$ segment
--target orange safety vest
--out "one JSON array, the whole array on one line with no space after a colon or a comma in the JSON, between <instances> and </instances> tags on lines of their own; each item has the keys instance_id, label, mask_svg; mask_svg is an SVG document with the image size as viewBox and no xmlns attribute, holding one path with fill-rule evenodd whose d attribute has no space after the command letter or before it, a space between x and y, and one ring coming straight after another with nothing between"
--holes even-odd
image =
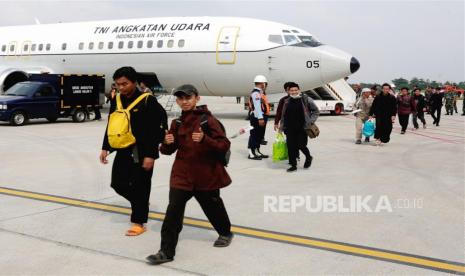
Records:
<instances>
[{"instance_id":1,"label":"orange safety vest","mask_svg":"<svg viewBox=\"0 0 465 276\"><path fill-rule=\"evenodd\" d=\"M265 94L260 93L261 97L261 109L265 116L270 114L270 107L269 103ZM254 111L254 107L251 96L249 96L249 109L252 113Z\"/></svg>"}]
</instances>

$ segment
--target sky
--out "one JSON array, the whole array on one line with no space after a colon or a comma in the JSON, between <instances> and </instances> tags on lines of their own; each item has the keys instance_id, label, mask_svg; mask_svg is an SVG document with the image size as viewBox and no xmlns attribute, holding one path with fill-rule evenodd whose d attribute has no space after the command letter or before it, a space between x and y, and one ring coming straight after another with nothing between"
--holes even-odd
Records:
<instances>
[{"instance_id":1,"label":"sky","mask_svg":"<svg viewBox=\"0 0 465 276\"><path fill-rule=\"evenodd\" d=\"M309 32L324 43L341 49L355 56L361 63L361 69L349 78L349 82L373 82L382 83L400 77L409 79L415 77L443 82L448 81L456 82L465 81L465 0L451 1L267 1L100 1L0 1L0 6L3 14L0 18L0 26L35 24L35 18L44 23L71 22L171 16L230 16L247 17L274 21L298 27Z\"/></svg>"}]
</instances>

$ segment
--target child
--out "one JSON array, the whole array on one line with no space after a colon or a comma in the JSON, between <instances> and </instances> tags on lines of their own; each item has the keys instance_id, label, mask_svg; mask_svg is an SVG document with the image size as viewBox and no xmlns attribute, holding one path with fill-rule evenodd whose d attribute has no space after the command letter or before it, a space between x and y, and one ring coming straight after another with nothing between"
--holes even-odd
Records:
<instances>
[{"instance_id":1,"label":"child","mask_svg":"<svg viewBox=\"0 0 465 276\"><path fill-rule=\"evenodd\" d=\"M161 247L158 253L146 257L149 262L156 265L173 261L179 234L182 230L185 205L190 198L195 197L210 222L218 233L219 237L214 243L214 247L226 247L231 243L233 235L230 230L231 224L220 194L220 189L229 185L231 180L222 162L218 156L227 152L230 147L230 142L227 138L218 120L208 111L207 106L196 106L200 99L195 87L191 85L183 85L174 91L177 103L182 110L182 114L180 118L172 121L170 129L167 133L163 144L160 149L162 154L170 155L177 151L171 174L170 182L169 203L161 231ZM202 121L206 123L201 126Z\"/></svg>"}]
</instances>

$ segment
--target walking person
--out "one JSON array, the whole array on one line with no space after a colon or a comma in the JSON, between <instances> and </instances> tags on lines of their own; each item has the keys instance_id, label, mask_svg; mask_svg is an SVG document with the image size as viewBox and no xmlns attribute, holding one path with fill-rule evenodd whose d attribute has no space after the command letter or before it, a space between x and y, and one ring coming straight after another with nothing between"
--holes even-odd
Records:
<instances>
[{"instance_id":1,"label":"walking person","mask_svg":"<svg viewBox=\"0 0 465 276\"><path fill-rule=\"evenodd\" d=\"M230 149L230 142L226 137L222 125L210 112L206 106L196 106L200 99L196 88L191 85L184 85L175 89L176 102L182 110L181 117L172 121L171 126L160 149L162 154L170 155L176 152L176 156L172 169L170 181L169 202L161 231L161 243L159 252L146 258L149 262L156 265L173 261L179 235L183 227L183 221L186 204L193 196L197 200L208 219L219 235L218 239L213 243L214 247L225 247L229 245L233 238L230 221L220 194L220 189L229 185L231 180L219 156L224 154Z\"/></svg>"},{"instance_id":2,"label":"walking person","mask_svg":"<svg viewBox=\"0 0 465 276\"><path fill-rule=\"evenodd\" d=\"M416 111L415 108L415 103L413 97L410 95L407 87L403 87L402 86L400 95L397 98L397 108L398 112L399 122L401 126L401 134L405 134L406 131L408 126L410 114Z\"/></svg>"},{"instance_id":3,"label":"walking person","mask_svg":"<svg viewBox=\"0 0 465 276\"><path fill-rule=\"evenodd\" d=\"M415 106L415 110L412 114L412 119L415 131L416 130L418 130L419 126L417 120L418 118L422 122L424 130L425 128L426 130L426 122L424 116L424 115L426 111L426 104L425 97L420 93L420 89L416 88L414 91L413 99L414 99Z\"/></svg>"},{"instance_id":4,"label":"walking person","mask_svg":"<svg viewBox=\"0 0 465 276\"><path fill-rule=\"evenodd\" d=\"M164 130L160 129L164 110L154 97L143 93L136 88L137 72L131 67L122 67L115 71L113 78L120 92L111 102L108 124L105 133L100 158L101 164L108 164L107 157L112 150L117 152L113 163L111 179L111 187L120 195L130 202L132 211L130 219L133 225L126 233L127 236L137 236L147 231L144 225L148 219L151 182L155 160L159 157L158 148L159 144L163 139ZM112 118L121 114L125 109L131 117L123 113L124 118L129 118L125 121L119 120L115 122ZM124 122L131 131L122 133L118 131Z\"/></svg>"},{"instance_id":5,"label":"walking person","mask_svg":"<svg viewBox=\"0 0 465 276\"><path fill-rule=\"evenodd\" d=\"M370 110L373 103L373 97L371 97L372 90L368 88L363 88L361 92L361 96L357 102L356 101L355 107L356 109L360 109L360 112L357 112L355 116L356 116L355 133L356 144L361 144L363 123L364 124L368 119ZM370 142L369 137L365 137L365 142Z\"/></svg>"},{"instance_id":6,"label":"walking person","mask_svg":"<svg viewBox=\"0 0 465 276\"><path fill-rule=\"evenodd\" d=\"M391 93L391 85L385 82L382 86L382 91L374 100L371 108L369 114L370 115L369 119L374 117L376 120L376 127L374 137L376 140L375 146L379 146L383 143L388 143L390 140L390 135L392 131L393 124L395 121L397 110L397 104L396 99Z\"/></svg>"},{"instance_id":7,"label":"walking person","mask_svg":"<svg viewBox=\"0 0 465 276\"><path fill-rule=\"evenodd\" d=\"M430 98L430 113L433 119L433 125L439 126L439 124L441 116L441 111L443 104L443 93L439 93L439 89L433 88L433 90L432 94Z\"/></svg>"},{"instance_id":8,"label":"walking person","mask_svg":"<svg viewBox=\"0 0 465 276\"><path fill-rule=\"evenodd\" d=\"M297 170L297 158L299 150L302 151L306 158L305 162L303 167L306 169L310 167L313 159L307 146L308 138L306 131L310 126L310 125L315 123L319 115L319 110L311 98L306 95L301 93L299 85L295 83L291 83L289 86L289 98L286 99L284 103L280 124L280 132L284 132L286 135L286 140L288 148L290 168L287 169L287 172L292 172Z\"/></svg>"}]
</instances>

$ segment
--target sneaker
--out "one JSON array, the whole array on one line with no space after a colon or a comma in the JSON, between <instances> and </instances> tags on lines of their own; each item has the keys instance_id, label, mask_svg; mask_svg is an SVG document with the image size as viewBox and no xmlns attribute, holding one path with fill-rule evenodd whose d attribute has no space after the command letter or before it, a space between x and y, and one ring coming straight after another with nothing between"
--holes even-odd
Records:
<instances>
[{"instance_id":1,"label":"sneaker","mask_svg":"<svg viewBox=\"0 0 465 276\"><path fill-rule=\"evenodd\" d=\"M370 137L365 137L364 143L365 142L367 143L370 142Z\"/></svg>"},{"instance_id":2,"label":"sneaker","mask_svg":"<svg viewBox=\"0 0 465 276\"><path fill-rule=\"evenodd\" d=\"M232 233L228 236L224 236L220 235L216 241L215 241L213 246L216 247L225 247L229 246L234 236L234 234Z\"/></svg>"},{"instance_id":3,"label":"sneaker","mask_svg":"<svg viewBox=\"0 0 465 276\"><path fill-rule=\"evenodd\" d=\"M164 252L160 250L159 252L153 255L148 256L146 259L150 264L157 265L172 261L175 259L172 257L168 257Z\"/></svg>"},{"instance_id":4,"label":"sneaker","mask_svg":"<svg viewBox=\"0 0 465 276\"><path fill-rule=\"evenodd\" d=\"M293 165L291 167L287 169L287 172L292 172L297 170L297 167Z\"/></svg>"},{"instance_id":5,"label":"sneaker","mask_svg":"<svg viewBox=\"0 0 465 276\"><path fill-rule=\"evenodd\" d=\"M362 143L361 140L356 140L355 144L361 144Z\"/></svg>"},{"instance_id":6,"label":"sneaker","mask_svg":"<svg viewBox=\"0 0 465 276\"><path fill-rule=\"evenodd\" d=\"M313 158L311 155L308 159L306 159L303 167L306 169L307 169L311 166Z\"/></svg>"}]
</instances>

